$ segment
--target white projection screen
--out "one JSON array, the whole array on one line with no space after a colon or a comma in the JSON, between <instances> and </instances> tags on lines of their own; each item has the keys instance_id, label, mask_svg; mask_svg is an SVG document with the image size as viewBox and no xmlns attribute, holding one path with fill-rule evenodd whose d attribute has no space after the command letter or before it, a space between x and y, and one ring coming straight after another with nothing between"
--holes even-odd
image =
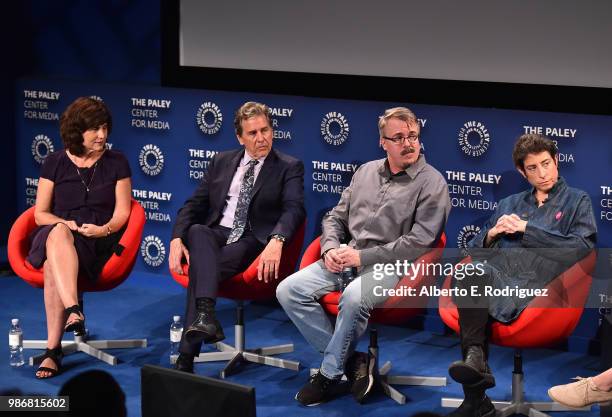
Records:
<instances>
[{"instance_id":1,"label":"white projection screen","mask_svg":"<svg viewBox=\"0 0 612 417\"><path fill-rule=\"evenodd\" d=\"M182 0L180 7L180 63L185 66L415 78L521 83L612 88L612 2L605 0L581 2L561 0L513 1L480 0L454 1L449 0L360 2L345 0L311 0L302 2L282 0L246 1L214 1Z\"/></svg>"},{"instance_id":2,"label":"white projection screen","mask_svg":"<svg viewBox=\"0 0 612 417\"><path fill-rule=\"evenodd\" d=\"M426 1L390 0L374 2L347 0L312 0L305 2L286 0L237 1L161 0L162 22L162 83L167 86L387 101L405 101L435 104L603 114L612 114L607 105L612 87L612 1L526 0L501 1L495 0L432 0Z\"/></svg>"}]
</instances>

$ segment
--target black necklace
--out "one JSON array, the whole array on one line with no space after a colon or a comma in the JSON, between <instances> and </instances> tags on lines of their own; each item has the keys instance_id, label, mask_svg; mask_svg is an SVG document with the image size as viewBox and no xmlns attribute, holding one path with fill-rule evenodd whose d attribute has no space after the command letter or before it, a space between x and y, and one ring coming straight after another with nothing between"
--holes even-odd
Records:
<instances>
[{"instance_id":1,"label":"black necklace","mask_svg":"<svg viewBox=\"0 0 612 417\"><path fill-rule=\"evenodd\" d=\"M91 191L90 190L90 188L89 188L92 183L93 179L95 175L96 169L98 162L97 160L93 166L93 171L88 183L86 184L78 168L78 167L75 166L77 173L81 181L85 187L87 192Z\"/></svg>"}]
</instances>

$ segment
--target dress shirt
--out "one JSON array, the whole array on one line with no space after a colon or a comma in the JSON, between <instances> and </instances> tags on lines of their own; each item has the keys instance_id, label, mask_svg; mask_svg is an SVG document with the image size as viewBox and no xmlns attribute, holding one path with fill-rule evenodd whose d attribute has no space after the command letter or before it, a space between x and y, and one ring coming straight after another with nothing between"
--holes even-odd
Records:
<instances>
[{"instance_id":1,"label":"dress shirt","mask_svg":"<svg viewBox=\"0 0 612 417\"><path fill-rule=\"evenodd\" d=\"M443 176L434 168L426 162L424 155L420 155L417 161L404 170L405 175L392 175L387 160L383 159L368 162L359 167L353 176L350 185L344 190L336 207L324 217L322 222L321 253L338 246L347 241L348 245L360 251L360 259L362 266L377 263L392 263L398 260L412 261L424 253L435 244L443 232L451 207L447 184Z\"/></svg>"}]
</instances>

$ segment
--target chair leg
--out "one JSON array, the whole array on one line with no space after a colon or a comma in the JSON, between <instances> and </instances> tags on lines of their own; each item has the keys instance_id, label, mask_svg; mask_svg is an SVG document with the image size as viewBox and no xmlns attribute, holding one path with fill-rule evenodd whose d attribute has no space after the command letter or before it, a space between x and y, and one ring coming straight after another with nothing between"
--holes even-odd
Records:
<instances>
[{"instance_id":1,"label":"chair leg","mask_svg":"<svg viewBox=\"0 0 612 417\"><path fill-rule=\"evenodd\" d=\"M299 362L277 358L270 356L275 354L293 352L293 344L288 344L249 349L245 349L244 311L242 302L238 302L237 311L237 322L234 328L235 338L235 347L221 342L216 343L215 348L220 352L205 352L200 354L194 358L194 362L229 361L221 372L219 377L223 378L236 373L239 365L245 362L257 363L259 364L297 371L299 371Z\"/></svg>"},{"instance_id":2,"label":"chair leg","mask_svg":"<svg viewBox=\"0 0 612 417\"><path fill-rule=\"evenodd\" d=\"M221 378L225 379L227 377L237 373L237 368L244 362L244 358L242 352L236 352L233 357L233 358L229 360L224 368L220 374Z\"/></svg>"},{"instance_id":3,"label":"chair leg","mask_svg":"<svg viewBox=\"0 0 612 417\"><path fill-rule=\"evenodd\" d=\"M231 360L235 356L238 351L231 346L227 345L224 344L223 350L219 349L218 343L216 348L220 350L219 352L209 352L201 353L194 358L194 362L203 362L220 361L224 361ZM229 346L231 349L224 348L225 346Z\"/></svg>"},{"instance_id":4,"label":"chair leg","mask_svg":"<svg viewBox=\"0 0 612 417\"><path fill-rule=\"evenodd\" d=\"M88 341L85 336L75 336L73 341L61 341L64 356L77 352L82 352L99 359L113 366L118 363L118 359L112 355L104 352L100 349L116 349L139 348L143 348L147 346L147 339L111 340L96 340ZM26 340L24 343L24 348L31 349L45 349L47 346L47 340ZM29 362L30 366L40 363L43 354L41 354L30 357Z\"/></svg>"},{"instance_id":5,"label":"chair leg","mask_svg":"<svg viewBox=\"0 0 612 417\"><path fill-rule=\"evenodd\" d=\"M398 376L386 375L391 368L391 362L386 362L378 371L378 375L375 375L375 384L389 397L400 404L405 404L406 400L405 396L391 386L392 385L429 386L446 386L446 378L444 377L407 376Z\"/></svg>"},{"instance_id":6,"label":"chair leg","mask_svg":"<svg viewBox=\"0 0 612 417\"><path fill-rule=\"evenodd\" d=\"M399 404L405 404L407 398L403 394L394 388L385 380L381 379L378 383L382 391L390 398L395 401Z\"/></svg>"},{"instance_id":7,"label":"chair leg","mask_svg":"<svg viewBox=\"0 0 612 417\"><path fill-rule=\"evenodd\" d=\"M98 349L116 349L139 348L143 348L147 347L147 343L146 339L128 339L124 340L97 340L87 341L86 343L91 346Z\"/></svg>"},{"instance_id":8,"label":"chair leg","mask_svg":"<svg viewBox=\"0 0 612 417\"><path fill-rule=\"evenodd\" d=\"M379 372L386 380L390 384L399 385L422 386L447 386L447 381L446 377L411 376L391 375L387 375L386 366L390 370L391 366L391 362L388 361L380 368Z\"/></svg>"},{"instance_id":9,"label":"chair leg","mask_svg":"<svg viewBox=\"0 0 612 417\"><path fill-rule=\"evenodd\" d=\"M117 365L118 361L116 357L107 353L88 344L88 343L83 342L78 344L78 350L89 355L98 359L112 366Z\"/></svg>"},{"instance_id":10,"label":"chair leg","mask_svg":"<svg viewBox=\"0 0 612 417\"><path fill-rule=\"evenodd\" d=\"M24 340L23 343L23 348L26 349L46 349L47 347L47 340ZM62 348L71 344L75 342L73 341L66 341L62 340L61 342Z\"/></svg>"},{"instance_id":11,"label":"chair leg","mask_svg":"<svg viewBox=\"0 0 612 417\"><path fill-rule=\"evenodd\" d=\"M62 341L62 350L64 357L76 352L78 352L78 343L73 341ZM30 366L34 366L40 364L43 359L44 353L39 354L30 357L28 362ZM29 346L28 348L37 349L46 349L47 344L47 340L41 341L28 341L31 342L36 342L36 346L40 346L39 342L43 342L43 345L40 347ZM24 342L24 348L25 346L25 340Z\"/></svg>"},{"instance_id":12,"label":"chair leg","mask_svg":"<svg viewBox=\"0 0 612 417\"><path fill-rule=\"evenodd\" d=\"M532 417L551 417L545 412L574 411L591 411L591 407L575 408L570 408L555 402L531 402L525 401L524 394L524 375L522 369L522 357L521 352L518 348L515 352L514 363L514 369L512 377L512 401L491 401L497 410L496 417L507 417L516 414ZM441 403L442 407L456 408L464 401L460 399L442 398Z\"/></svg>"},{"instance_id":13,"label":"chair leg","mask_svg":"<svg viewBox=\"0 0 612 417\"><path fill-rule=\"evenodd\" d=\"M375 383L379 389L396 402L400 404L405 404L406 397L390 385L433 386L446 386L447 382L445 377L408 376L400 376L388 375L391 368L391 362L387 361L382 367L378 368L378 363L376 365L377 375L375 375ZM379 352L377 337L377 329L371 329L370 334L370 343L369 350L378 362Z\"/></svg>"},{"instance_id":14,"label":"chair leg","mask_svg":"<svg viewBox=\"0 0 612 417\"><path fill-rule=\"evenodd\" d=\"M254 353L260 354L265 356L278 354L283 353L288 353L293 352L294 348L293 344L285 344L281 345L277 345L255 349L249 349Z\"/></svg>"},{"instance_id":15,"label":"chair leg","mask_svg":"<svg viewBox=\"0 0 612 417\"><path fill-rule=\"evenodd\" d=\"M262 355L257 354L252 351L247 351L243 352L244 359L250 362L257 363L264 365L272 366L280 368L293 370L295 371L299 371L299 362Z\"/></svg>"},{"instance_id":16,"label":"chair leg","mask_svg":"<svg viewBox=\"0 0 612 417\"><path fill-rule=\"evenodd\" d=\"M234 347L223 342L217 342L215 345L215 346L220 352L229 351L234 351L235 349Z\"/></svg>"}]
</instances>

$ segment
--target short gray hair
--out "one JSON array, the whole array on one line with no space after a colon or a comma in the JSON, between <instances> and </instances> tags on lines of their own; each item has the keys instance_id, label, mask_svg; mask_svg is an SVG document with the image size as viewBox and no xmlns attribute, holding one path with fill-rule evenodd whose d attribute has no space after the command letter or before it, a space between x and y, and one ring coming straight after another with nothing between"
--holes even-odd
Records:
<instances>
[{"instance_id":1,"label":"short gray hair","mask_svg":"<svg viewBox=\"0 0 612 417\"><path fill-rule=\"evenodd\" d=\"M379 133L382 138L383 134L383 130L386 125L388 120L392 118L396 118L403 121L407 123L414 123L418 124L418 120L413 112L409 109L405 107L396 107L385 110L384 114L379 117L378 125Z\"/></svg>"}]
</instances>

